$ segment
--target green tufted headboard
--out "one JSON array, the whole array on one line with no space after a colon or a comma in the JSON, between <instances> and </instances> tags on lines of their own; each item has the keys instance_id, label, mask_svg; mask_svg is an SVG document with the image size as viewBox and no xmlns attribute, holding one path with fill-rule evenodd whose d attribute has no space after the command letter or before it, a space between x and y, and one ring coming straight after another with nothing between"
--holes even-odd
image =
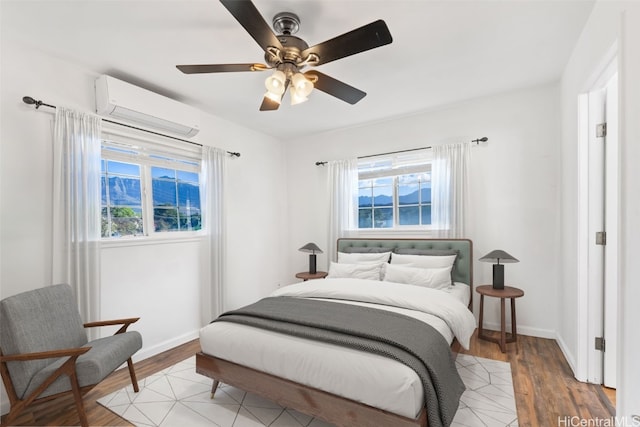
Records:
<instances>
[{"instance_id":1,"label":"green tufted headboard","mask_svg":"<svg viewBox=\"0 0 640 427\"><path fill-rule=\"evenodd\" d=\"M370 247L379 248L385 248L392 252L397 248L425 249L448 250L456 250L458 253L453 271L453 277L454 281L464 283L470 286L473 292L473 248L472 241L468 239L412 239L408 238L394 239L342 238L337 240L337 248L339 252L345 252L347 248L351 247L362 248Z\"/></svg>"}]
</instances>

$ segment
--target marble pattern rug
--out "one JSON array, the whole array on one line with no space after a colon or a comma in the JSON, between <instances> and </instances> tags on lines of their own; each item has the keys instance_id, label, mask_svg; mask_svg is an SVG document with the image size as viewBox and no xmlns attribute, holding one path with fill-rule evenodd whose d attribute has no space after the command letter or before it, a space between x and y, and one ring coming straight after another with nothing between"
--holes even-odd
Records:
<instances>
[{"instance_id":1,"label":"marble pattern rug","mask_svg":"<svg viewBox=\"0 0 640 427\"><path fill-rule=\"evenodd\" d=\"M210 399L211 379L195 373L195 356L139 381L140 391L135 393L130 385L98 400L99 403L137 426L172 427L205 427L257 427L261 426L282 427L332 427L328 423L280 406L270 401L221 383L214 400ZM510 427L518 425L510 365L506 363L467 355L459 355L456 360L457 368L467 388L463 395L452 426L459 427Z\"/></svg>"}]
</instances>

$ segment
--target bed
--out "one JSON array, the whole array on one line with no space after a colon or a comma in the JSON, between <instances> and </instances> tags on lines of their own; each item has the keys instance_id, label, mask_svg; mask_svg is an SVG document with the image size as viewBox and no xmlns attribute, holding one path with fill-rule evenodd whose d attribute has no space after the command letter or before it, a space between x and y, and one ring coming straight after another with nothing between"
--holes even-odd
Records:
<instances>
[{"instance_id":1,"label":"bed","mask_svg":"<svg viewBox=\"0 0 640 427\"><path fill-rule=\"evenodd\" d=\"M201 352L196 355L196 371L215 380L211 396L220 382L257 394L285 406L340 426L415 426L442 425L441 419L433 416L433 405L424 405L431 393L422 376L403 363L375 353L363 352L357 347L346 347L304 335L292 336L277 329L265 329L228 320L236 316L241 319L246 312L233 312L223 321L214 321L200 331ZM466 347L475 327L475 320L470 312L472 292L472 241L465 239L338 239L337 247L341 263L332 263L328 278L300 283L280 288L260 303L280 303L311 304L322 308L322 317L336 309L360 310L364 313L385 311L385 316L396 316L415 323L427 323L445 345L434 357L452 357L451 351L461 345ZM451 286L436 290L410 284L379 280L418 271L412 264L398 265L394 260L394 253L397 260L438 259L455 253L453 266L449 271ZM375 258L377 253L383 254L391 252L391 261L381 266L380 277L353 277L341 270L364 268L363 263L348 261ZM288 312L287 306L275 305L272 311ZM340 323L340 314L335 314L335 322ZM424 345L421 340L412 339L419 345ZM449 382L445 375L442 384Z\"/></svg>"}]
</instances>

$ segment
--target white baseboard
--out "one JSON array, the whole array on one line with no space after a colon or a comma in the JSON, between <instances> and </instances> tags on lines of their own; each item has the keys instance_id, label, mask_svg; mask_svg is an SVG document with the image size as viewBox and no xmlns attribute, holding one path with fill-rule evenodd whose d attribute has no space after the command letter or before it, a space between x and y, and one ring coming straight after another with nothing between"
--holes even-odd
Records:
<instances>
[{"instance_id":1,"label":"white baseboard","mask_svg":"<svg viewBox=\"0 0 640 427\"><path fill-rule=\"evenodd\" d=\"M585 381L580 379L576 375L576 363L572 353L569 351L568 347L560 335L556 335L556 340L563 354L573 373L575 378L579 381Z\"/></svg>"},{"instance_id":2,"label":"white baseboard","mask_svg":"<svg viewBox=\"0 0 640 427\"><path fill-rule=\"evenodd\" d=\"M154 356L158 354L193 340L199 337L199 330L195 330L154 345L150 347L145 347L143 344L143 348L136 353L132 358L134 362L138 362Z\"/></svg>"},{"instance_id":3,"label":"white baseboard","mask_svg":"<svg viewBox=\"0 0 640 427\"><path fill-rule=\"evenodd\" d=\"M517 325L517 331L518 335L524 335L542 338L551 339L556 339L557 335L555 331L551 330L531 327L527 326ZM484 322L483 328L489 330L496 331L500 331L500 324L491 322ZM509 333L511 329L511 325L507 323L506 327L506 331Z\"/></svg>"}]
</instances>

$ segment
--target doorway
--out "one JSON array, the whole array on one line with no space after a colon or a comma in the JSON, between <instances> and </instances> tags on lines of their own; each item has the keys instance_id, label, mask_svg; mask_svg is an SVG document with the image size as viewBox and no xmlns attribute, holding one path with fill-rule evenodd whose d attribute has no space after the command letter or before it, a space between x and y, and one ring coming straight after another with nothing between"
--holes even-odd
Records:
<instances>
[{"instance_id":1,"label":"doorway","mask_svg":"<svg viewBox=\"0 0 640 427\"><path fill-rule=\"evenodd\" d=\"M619 198L618 109L617 60L614 55L596 78L590 90L579 98L579 118L580 188L580 213L579 250L582 255L580 265L580 303L584 308L579 315L579 369L582 365L585 378L577 378L593 383L602 384L610 388L616 388L617 369L617 341L618 233Z\"/></svg>"}]
</instances>

